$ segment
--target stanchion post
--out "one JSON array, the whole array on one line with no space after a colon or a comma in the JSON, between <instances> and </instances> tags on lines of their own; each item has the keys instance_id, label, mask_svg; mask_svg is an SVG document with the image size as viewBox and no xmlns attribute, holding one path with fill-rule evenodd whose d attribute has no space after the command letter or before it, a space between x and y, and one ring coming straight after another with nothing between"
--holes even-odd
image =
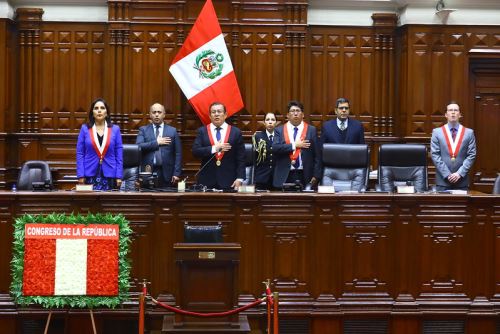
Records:
<instances>
[{"instance_id":1,"label":"stanchion post","mask_svg":"<svg viewBox=\"0 0 500 334\"><path fill-rule=\"evenodd\" d=\"M270 288L270 279L266 279L268 280L262 282L266 287L266 298L267 318L267 333L269 334L271 333L271 329L272 317L271 319L272 306L269 298Z\"/></svg>"},{"instance_id":2,"label":"stanchion post","mask_svg":"<svg viewBox=\"0 0 500 334\"><path fill-rule=\"evenodd\" d=\"M279 334L279 318L278 313L279 315L279 306L278 308L279 302L279 296L278 292L274 292L273 295L273 307L274 305L273 312L273 321L274 327L273 334Z\"/></svg>"},{"instance_id":3,"label":"stanchion post","mask_svg":"<svg viewBox=\"0 0 500 334\"><path fill-rule=\"evenodd\" d=\"M144 329L145 309L145 301L147 294L147 285L149 282L145 279L143 279L141 292L139 295L139 334L144 334Z\"/></svg>"}]
</instances>

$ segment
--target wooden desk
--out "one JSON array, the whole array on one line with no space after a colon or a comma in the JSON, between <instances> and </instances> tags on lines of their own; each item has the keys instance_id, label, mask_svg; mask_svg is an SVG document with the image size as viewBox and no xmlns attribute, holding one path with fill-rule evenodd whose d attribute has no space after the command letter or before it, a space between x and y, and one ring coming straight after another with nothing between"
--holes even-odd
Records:
<instances>
[{"instance_id":1,"label":"wooden desk","mask_svg":"<svg viewBox=\"0 0 500 334\"><path fill-rule=\"evenodd\" d=\"M494 333L500 311L500 197L476 193L464 195L429 194L407 195L383 194L314 194L274 193L252 194L196 193L172 194L166 193L86 193L64 192L40 193L0 193L0 328L15 328L14 316L20 313L27 317L37 309L17 309L9 295L12 230L12 218L25 213L76 212L100 212L123 213L131 223L134 231L134 240L131 247L132 277L139 279L146 278L152 282L150 292L161 300L175 304L178 293L178 272L172 250L175 243L183 240L183 222L208 223L222 222L225 242L241 243L239 274L239 303L244 304L264 293L263 280L271 277L274 291L280 291L281 311L290 319L305 320L313 333L340 333L342 321L370 318L385 319L394 333L420 333L422 322L428 318L465 320L470 333ZM101 311L101 325L105 326L106 319L123 316L135 317L136 299L122 309ZM162 310L149 308L150 327L155 327L163 314ZM264 316L264 307L247 312L250 318Z\"/></svg>"}]
</instances>

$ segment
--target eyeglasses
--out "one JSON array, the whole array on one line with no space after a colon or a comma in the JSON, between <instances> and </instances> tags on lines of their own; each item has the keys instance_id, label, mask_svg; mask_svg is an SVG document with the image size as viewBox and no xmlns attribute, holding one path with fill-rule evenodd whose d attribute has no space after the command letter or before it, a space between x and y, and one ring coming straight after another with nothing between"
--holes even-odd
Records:
<instances>
[{"instance_id":1,"label":"eyeglasses","mask_svg":"<svg viewBox=\"0 0 500 334\"><path fill-rule=\"evenodd\" d=\"M342 107L337 107L337 109L342 110L349 110L349 107L347 106L340 106Z\"/></svg>"}]
</instances>

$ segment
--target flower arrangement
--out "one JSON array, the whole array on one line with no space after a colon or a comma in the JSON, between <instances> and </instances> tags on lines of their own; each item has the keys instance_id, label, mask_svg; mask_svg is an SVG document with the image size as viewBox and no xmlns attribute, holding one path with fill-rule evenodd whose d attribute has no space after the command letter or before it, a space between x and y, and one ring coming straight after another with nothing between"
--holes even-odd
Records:
<instances>
[{"instance_id":1,"label":"flower arrangement","mask_svg":"<svg viewBox=\"0 0 500 334\"><path fill-rule=\"evenodd\" d=\"M102 214L68 215L54 213L46 216L36 215L25 215L15 220L14 226L13 257L11 263L12 280L11 285L11 293L19 305L39 304L47 308L70 306L71 307L92 308L98 306L114 307L128 299L130 265L127 255L129 251L130 237L132 231L127 220L121 215Z\"/></svg>"}]
</instances>

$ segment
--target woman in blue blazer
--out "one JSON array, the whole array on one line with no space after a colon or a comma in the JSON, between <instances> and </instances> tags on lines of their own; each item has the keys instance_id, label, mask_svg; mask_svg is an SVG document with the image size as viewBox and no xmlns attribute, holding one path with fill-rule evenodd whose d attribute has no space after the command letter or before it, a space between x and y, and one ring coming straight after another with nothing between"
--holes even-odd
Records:
<instances>
[{"instance_id":1,"label":"woman in blue blazer","mask_svg":"<svg viewBox=\"0 0 500 334\"><path fill-rule=\"evenodd\" d=\"M77 175L79 184L93 184L95 190L109 190L120 186L123 173L122 140L119 127L112 124L109 114L109 108L106 102L102 98L98 98L91 104L88 123L82 125L78 138L76 154L77 166Z\"/></svg>"}]
</instances>

